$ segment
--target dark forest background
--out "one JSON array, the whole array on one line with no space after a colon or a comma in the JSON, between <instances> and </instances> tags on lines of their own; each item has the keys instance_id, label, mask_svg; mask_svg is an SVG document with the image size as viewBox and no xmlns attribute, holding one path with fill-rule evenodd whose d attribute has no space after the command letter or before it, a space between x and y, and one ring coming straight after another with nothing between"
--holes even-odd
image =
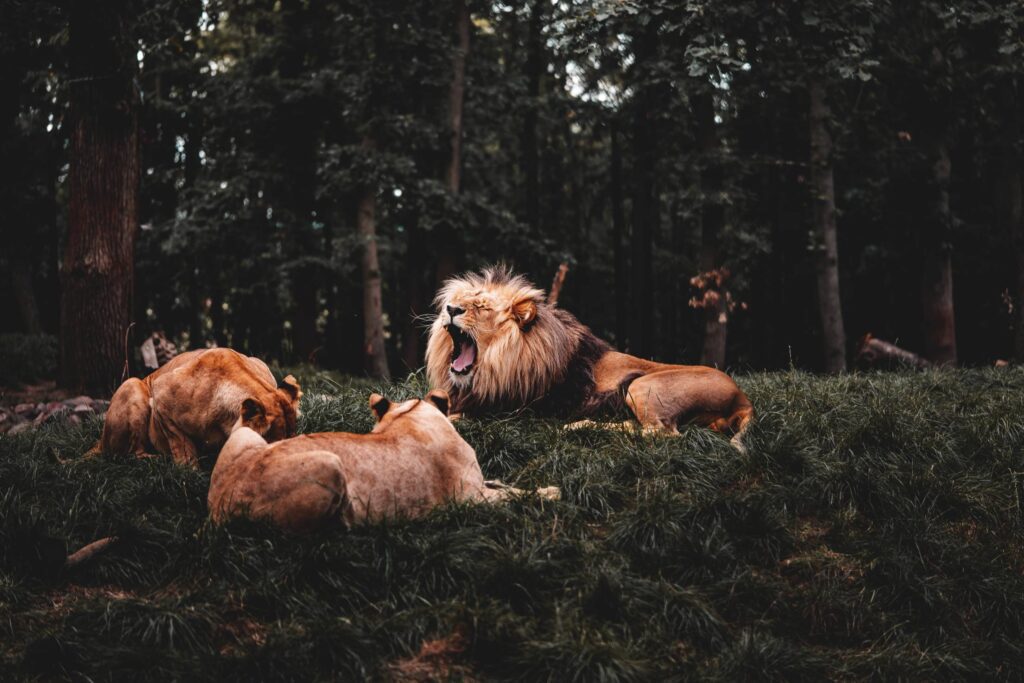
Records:
<instances>
[{"instance_id":1,"label":"dark forest background","mask_svg":"<svg viewBox=\"0 0 1024 683\"><path fill-rule=\"evenodd\" d=\"M1 0L0 8L0 302L0 331L59 334L63 383L84 390L109 390L121 376L126 338L133 344L160 329L184 348L216 344L287 363L306 362L357 374L402 374L422 364L425 314L439 281L461 270L504 260L545 288L561 262L571 265L560 303L621 349L658 359L749 368L797 367L838 372L852 364L860 338L869 332L940 362L979 365L1024 357L1024 237L1021 154L1024 3L1009 1L568 0L557 2L231 0L99 1Z\"/></svg>"}]
</instances>

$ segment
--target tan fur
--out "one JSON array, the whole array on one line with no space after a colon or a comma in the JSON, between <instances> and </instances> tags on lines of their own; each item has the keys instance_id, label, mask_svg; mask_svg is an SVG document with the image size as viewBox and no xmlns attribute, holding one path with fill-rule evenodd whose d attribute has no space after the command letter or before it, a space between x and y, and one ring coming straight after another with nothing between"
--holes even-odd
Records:
<instances>
[{"instance_id":1,"label":"tan fur","mask_svg":"<svg viewBox=\"0 0 1024 683\"><path fill-rule=\"evenodd\" d=\"M143 456L153 452L170 455L180 464L197 466L199 452L216 452L227 439L239 415L239 408L245 399L253 399L260 408L250 421L251 426L271 442L294 434L301 391L293 376L286 377L280 389L266 364L255 358L244 356L230 349L201 349L179 355L144 379L128 379L115 393L107 413L101 437L89 454L102 452Z\"/></svg>"},{"instance_id":2,"label":"tan fur","mask_svg":"<svg viewBox=\"0 0 1024 683\"><path fill-rule=\"evenodd\" d=\"M434 300L440 313L432 325L426 354L427 370L432 387L451 391L454 383L448 370L454 342L444 329L450 321L444 313L446 304L456 304L466 312L457 317L457 324L477 342L478 354L472 380L472 392L486 402L496 402L510 399L524 403L543 393L558 379L571 357L574 339L571 331L549 318L537 317L537 312L544 302L544 293L520 276L510 276L500 271L486 270L479 274L472 273L447 281Z\"/></svg>"},{"instance_id":3,"label":"tan fur","mask_svg":"<svg viewBox=\"0 0 1024 683\"><path fill-rule=\"evenodd\" d=\"M451 392L458 407L485 409L490 406L543 406L546 399L557 396L561 402L551 401L554 411L585 418L622 400L643 427L675 435L680 424L695 423L720 431L737 433L732 443L741 449L740 436L753 419L753 409L746 395L727 374L709 367L661 364L614 351L568 313L546 305L542 292L523 278L502 269L488 269L449 280L435 298L438 314L433 324L427 348L427 373L432 386ZM447 326L455 325L477 343L476 360L469 375L459 376L450 371L454 343ZM453 318L449 311L466 310Z\"/></svg>"},{"instance_id":4,"label":"tan fur","mask_svg":"<svg viewBox=\"0 0 1024 683\"><path fill-rule=\"evenodd\" d=\"M423 400L418 399L392 404L374 393L369 402L379 422L370 434L322 433L303 435L270 444L244 425L242 418L224 447L212 473L208 501L212 521L218 524L236 516L267 519L285 530L304 531L338 520L350 525L394 517L416 517L449 500L480 502L502 500L522 491L485 483L473 448L461 438L445 415L448 399L443 392L433 392ZM553 498L548 488L541 494Z\"/></svg>"}]
</instances>

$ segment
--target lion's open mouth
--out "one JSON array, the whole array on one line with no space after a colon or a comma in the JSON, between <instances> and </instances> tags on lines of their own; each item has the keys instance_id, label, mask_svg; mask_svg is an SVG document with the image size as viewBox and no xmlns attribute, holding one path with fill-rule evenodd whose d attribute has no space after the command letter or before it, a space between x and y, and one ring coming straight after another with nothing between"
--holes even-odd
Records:
<instances>
[{"instance_id":1,"label":"lion's open mouth","mask_svg":"<svg viewBox=\"0 0 1024 683\"><path fill-rule=\"evenodd\" d=\"M457 325L452 324L446 327L454 343L450 368L453 373L460 375L467 375L472 369L476 359L477 346L471 337L460 329Z\"/></svg>"}]
</instances>

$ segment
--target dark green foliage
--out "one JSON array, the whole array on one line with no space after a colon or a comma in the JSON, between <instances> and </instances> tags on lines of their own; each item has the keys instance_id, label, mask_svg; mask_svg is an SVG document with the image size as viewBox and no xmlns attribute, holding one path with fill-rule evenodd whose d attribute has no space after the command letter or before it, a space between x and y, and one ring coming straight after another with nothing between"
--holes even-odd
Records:
<instances>
[{"instance_id":1,"label":"dark green foliage","mask_svg":"<svg viewBox=\"0 0 1024 683\"><path fill-rule=\"evenodd\" d=\"M0 334L0 386L9 386L21 383L54 378L57 370L58 342L55 336L43 334L15 334Z\"/></svg>"},{"instance_id":2,"label":"dark green foliage","mask_svg":"<svg viewBox=\"0 0 1024 683\"><path fill-rule=\"evenodd\" d=\"M594 429L563 433L556 423L524 417L457 423L477 452L485 473L523 487L560 485L565 497L556 504L527 498L499 507L448 505L426 518L296 538L248 521L214 529L206 521L207 472L180 469L164 460L82 459L100 429L98 420L73 429L56 424L0 441L0 645L0 668L19 678L347 679L385 676L385 668L416 654L423 642L460 636L466 642L450 655L461 670L486 679L627 680L682 678L745 680L1012 678L1024 665L1024 593L1021 497L1024 443L1024 372L1011 370L846 376L828 380L797 373L741 377L760 413L742 456L719 435L693 428L678 438L651 438ZM371 428L366 396L374 387L395 400L423 394L422 378L384 387L305 373L302 430ZM71 574L62 569L64 555L98 537L118 535L122 542Z\"/></svg>"}]
</instances>

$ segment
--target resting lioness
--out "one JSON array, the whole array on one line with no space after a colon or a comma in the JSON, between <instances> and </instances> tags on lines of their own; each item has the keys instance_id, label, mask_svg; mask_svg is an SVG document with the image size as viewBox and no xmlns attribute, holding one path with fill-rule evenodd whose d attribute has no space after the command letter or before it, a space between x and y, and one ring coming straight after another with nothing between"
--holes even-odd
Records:
<instances>
[{"instance_id":1,"label":"resting lioness","mask_svg":"<svg viewBox=\"0 0 1024 683\"><path fill-rule=\"evenodd\" d=\"M267 520L289 531L306 531L336 520L350 525L387 518L419 516L449 500L470 501L500 501L522 491L485 482L473 448L461 438L447 418L448 396L436 390L425 398L393 403L374 393L369 404L378 422L370 434L324 433L302 435L272 444L246 426L254 407L246 399L233 433L223 448L212 473L208 501L211 519L218 524L238 515ZM539 489L539 495L557 498L557 488Z\"/></svg>"},{"instance_id":2,"label":"resting lioness","mask_svg":"<svg viewBox=\"0 0 1024 683\"><path fill-rule=\"evenodd\" d=\"M740 437L753 418L753 407L745 394L727 374L711 367L673 365L646 360L613 350L567 311L545 304L544 293L523 278L503 268L493 268L448 280L435 299L438 313L430 332L426 357L428 375L432 386L450 392L455 412L474 413L532 408L539 413L578 419L616 412L627 407L643 428L676 435L681 424L692 423L735 434L732 443L742 450Z\"/></svg>"},{"instance_id":3,"label":"resting lioness","mask_svg":"<svg viewBox=\"0 0 1024 683\"><path fill-rule=\"evenodd\" d=\"M143 379L132 378L124 382L115 393L107 412L101 438L90 452L148 455L154 452L171 456L180 464L196 466L199 453L216 453L227 439L239 415L239 408L244 400L252 400L253 412L248 424L271 442L294 435L301 389L292 375L287 376L279 388L268 366L258 359L241 355L233 350L220 348L197 350L181 354Z\"/></svg>"}]
</instances>

